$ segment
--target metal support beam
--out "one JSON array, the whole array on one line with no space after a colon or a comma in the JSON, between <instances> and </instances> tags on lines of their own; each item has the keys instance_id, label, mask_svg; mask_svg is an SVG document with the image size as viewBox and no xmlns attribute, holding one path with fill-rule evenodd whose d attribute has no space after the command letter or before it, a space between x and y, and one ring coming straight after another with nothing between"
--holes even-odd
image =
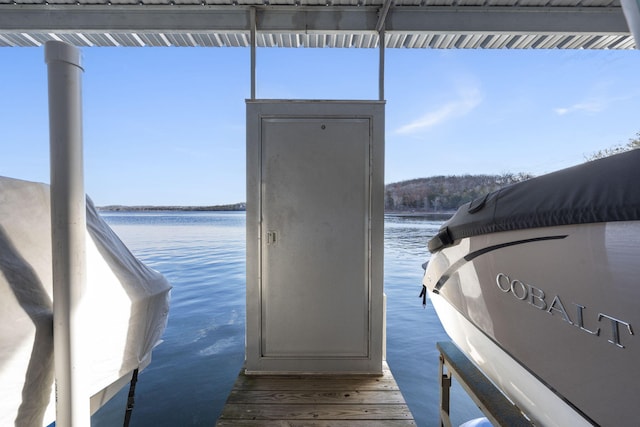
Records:
<instances>
[{"instance_id":1,"label":"metal support beam","mask_svg":"<svg viewBox=\"0 0 640 427\"><path fill-rule=\"evenodd\" d=\"M250 15L250 32L251 54L250 64L251 70L251 98L252 100L256 99L256 43L257 45L256 36L257 27L256 24L256 11L254 7L249 9Z\"/></svg>"},{"instance_id":2,"label":"metal support beam","mask_svg":"<svg viewBox=\"0 0 640 427\"><path fill-rule=\"evenodd\" d=\"M385 0L382 8L379 14L375 29L379 36L379 100L384 102L384 85L385 79L384 75L385 67L385 57L386 39L385 37L386 21L389 10L394 0Z\"/></svg>"},{"instance_id":3,"label":"metal support beam","mask_svg":"<svg viewBox=\"0 0 640 427\"><path fill-rule=\"evenodd\" d=\"M379 100L384 102L385 96L384 92L385 86L385 33L384 28L379 31Z\"/></svg>"},{"instance_id":4,"label":"metal support beam","mask_svg":"<svg viewBox=\"0 0 640 427\"><path fill-rule=\"evenodd\" d=\"M450 418L450 390L452 382L450 373L446 371L444 358L441 354L439 357L440 362L439 365L440 391L440 427L451 427L452 425Z\"/></svg>"},{"instance_id":5,"label":"metal support beam","mask_svg":"<svg viewBox=\"0 0 640 427\"><path fill-rule=\"evenodd\" d=\"M0 5L0 32L72 33L81 32L91 33L154 32L174 33L187 32L202 34L237 32L250 33L250 7L206 6L107 6L92 4L87 6ZM384 18L386 32L424 33L433 32L467 33L488 32L522 34L532 33L541 34L629 34L629 30L620 7L603 8L523 7L422 7L397 6ZM380 24L380 9L375 7L304 7L271 6L255 8L261 33L343 33L376 34L374 29Z\"/></svg>"},{"instance_id":6,"label":"metal support beam","mask_svg":"<svg viewBox=\"0 0 640 427\"><path fill-rule=\"evenodd\" d=\"M380 12L378 19L378 21L375 28L376 32L380 33L385 27L386 18L390 8L394 0L385 0L383 7Z\"/></svg>"},{"instance_id":7,"label":"metal support beam","mask_svg":"<svg viewBox=\"0 0 640 427\"><path fill-rule=\"evenodd\" d=\"M82 132L81 76L80 53L78 49L66 43L54 41L45 45L45 58L48 68L50 138L51 183L52 270L53 282L53 320L56 391L56 425L63 427L90 427L90 398L86 383L87 374L81 346L86 345L83 333L85 326L82 298L86 287L86 199L84 187Z\"/></svg>"},{"instance_id":8,"label":"metal support beam","mask_svg":"<svg viewBox=\"0 0 640 427\"><path fill-rule=\"evenodd\" d=\"M386 27L388 32L442 32L475 33L487 32L517 34L549 34L553 33L564 34L596 33L607 34L629 34L620 8L575 8L553 7L544 8L526 7L490 7L460 7L456 8L438 7L417 8L403 7L395 7L393 13L387 17Z\"/></svg>"}]
</instances>

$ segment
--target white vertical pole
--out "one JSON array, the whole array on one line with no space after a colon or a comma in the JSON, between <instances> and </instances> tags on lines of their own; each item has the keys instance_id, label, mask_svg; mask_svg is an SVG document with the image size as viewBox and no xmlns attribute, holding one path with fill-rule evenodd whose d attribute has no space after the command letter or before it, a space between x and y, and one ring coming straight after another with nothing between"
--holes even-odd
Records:
<instances>
[{"instance_id":1,"label":"white vertical pole","mask_svg":"<svg viewBox=\"0 0 640 427\"><path fill-rule=\"evenodd\" d=\"M250 39L251 45L250 49L251 61L251 100L255 100L256 96L256 35L256 11L255 7L251 7L249 11L250 13Z\"/></svg>"},{"instance_id":2,"label":"white vertical pole","mask_svg":"<svg viewBox=\"0 0 640 427\"><path fill-rule=\"evenodd\" d=\"M384 102L385 96L384 92L385 86L385 43L386 45L384 24L382 28L379 32L379 100Z\"/></svg>"},{"instance_id":3,"label":"white vertical pole","mask_svg":"<svg viewBox=\"0 0 640 427\"><path fill-rule=\"evenodd\" d=\"M640 49L640 0L621 0L621 4L625 18L631 33L634 38L635 44L636 49Z\"/></svg>"},{"instance_id":4,"label":"white vertical pole","mask_svg":"<svg viewBox=\"0 0 640 427\"><path fill-rule=\"evenodd\" d=\"M54 352L57 402L56 407L56 426L61 427L71 427L90 426L90 404L82 354L82 299L86 284L86 255L85 244L86 222L86 201L84 187L82 135L81 77L80 51L73 46L62 42L50 41L45 44L45 60L48 66L50 139L51 199L54 334Z\"/></svg>"}]
</instances>

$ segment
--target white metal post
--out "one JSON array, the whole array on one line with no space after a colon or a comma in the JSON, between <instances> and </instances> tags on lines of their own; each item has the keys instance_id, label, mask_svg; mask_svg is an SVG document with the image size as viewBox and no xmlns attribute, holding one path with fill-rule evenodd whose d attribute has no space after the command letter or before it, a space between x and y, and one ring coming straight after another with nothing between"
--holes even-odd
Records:
<instances>
[{"instance_id":1,"label":"white metal post","mask_svg":"<svg viewBox=\"0 0 640 427\"><path fill-rule=\"evenodd\" d=\"M85 244L86 222L86 200L84 188L82 133L81 69L79 49L66 43L51 40L45 44L45 60L48 66L51 187L52 262L53 272L54 350L57 404L56 402L56 426L61 427L71 427L90 426L90 401L86 384L86 372L83 368L82 345L82 330L84 326L82 316L82 299L86 284L86 253Z\"/></svg>"},{"instance_id":2,"label":"white metal post","mask_svg":"<svg viewBox=\"0 0 640 427\"><path fill-rule=\"evenodd\" d=\"M385 31L384 26L379 32L379 100L384 102L385 96L384 92L385 86L385 43L386 45L385 36Z\"/></svg>"},{"instance_id":3,"label":"white metal post","mask_svg":"<svg viewBox=\"0 0 640 427\"><path fill-rule=\"evenodd\" d=\"M635 41L636 49L640 49L640 0L621 0L621 4L625 18L627 22L630 31L633 36Z\"/></svg>"},{"instance_id":4,"label":"white metal post","mask_svg":"<svg viewBox=\"0 0 640 427\"><path fill-rule=\"evenodd\" d=\"M254 6L249 9L250 15L250 41L251 45L250 50L251 60L250 58L251 66L251 98L253 101L256 97L256 43L257 45L256 36L256 10Z\"/></svg>"}]
</instances>

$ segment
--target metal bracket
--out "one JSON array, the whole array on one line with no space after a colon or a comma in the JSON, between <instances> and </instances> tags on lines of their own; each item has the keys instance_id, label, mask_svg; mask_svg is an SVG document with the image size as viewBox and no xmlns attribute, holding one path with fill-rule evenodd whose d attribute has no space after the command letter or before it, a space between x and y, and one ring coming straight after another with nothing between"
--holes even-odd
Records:
<instances>
[{"instance_id":1,"label":"metal bracket","mask_svg":"<svg viewBox=\"0 0 640 427\"><path fill-rule=\"evenodd\" d=\"M441 416L440 426L445 427L451 426L449 411L451 378L455 376L459 383L487 417L494 426L515 427L533 427L532 422L514 405L504 395L459 349L453 342L438 342L436 345L440 353L440 372L441 394L440 410Z\"/></svg>"}]
</instances>

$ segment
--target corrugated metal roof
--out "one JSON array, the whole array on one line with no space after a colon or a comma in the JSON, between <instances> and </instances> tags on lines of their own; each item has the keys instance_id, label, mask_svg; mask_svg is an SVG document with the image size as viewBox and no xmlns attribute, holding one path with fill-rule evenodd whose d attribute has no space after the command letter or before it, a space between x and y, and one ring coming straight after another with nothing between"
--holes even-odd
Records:
<instances>
[{"instance_id":1,"label":"corrugated metal roof","mask_svg":"<svg viewBox=\"0 0 640 427\"><path fill-rule=\"evenodd\" d=\"M0 46L38 46L49 40L62 40L78 46L163 46L250 47L251 9L255 10L257 47L304 47L375 48L379 42L379 34L375 31L385 0L0 0ZM627 26L619 0L389 0L389 9L385 22L385 46L390 48L584 49L632 49L635 44Z\"/></svg>"}]
</instances>

